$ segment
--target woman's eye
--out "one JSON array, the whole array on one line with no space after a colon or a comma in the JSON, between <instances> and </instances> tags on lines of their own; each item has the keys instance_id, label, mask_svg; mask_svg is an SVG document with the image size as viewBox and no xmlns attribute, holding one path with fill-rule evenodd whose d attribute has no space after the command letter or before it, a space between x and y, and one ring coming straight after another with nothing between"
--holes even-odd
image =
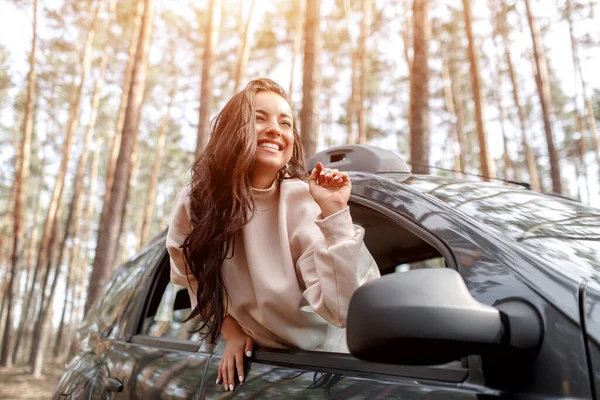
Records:
<instances>
[{"instance_id":1,"label":"woman's eye","mask_svg":"<svg viewBox=\"0 0 600 400\"><path fill-rule=\"evenodd\" d=\"M287 121L283 121L285 122L282 122L282 124L287 126L291 128L292 126L291 122Z\"/></svg>"},{"instance_id":2,"label":"woman's eye","mask_svg":"<svg viewBox=\"0 0 600 400\"><path fill-rule=\"evenodd\" d=\"M260 116L256 116L256 120L260 121L264 121L265 120L264 117Z\"/></svg>"}]
</instances>

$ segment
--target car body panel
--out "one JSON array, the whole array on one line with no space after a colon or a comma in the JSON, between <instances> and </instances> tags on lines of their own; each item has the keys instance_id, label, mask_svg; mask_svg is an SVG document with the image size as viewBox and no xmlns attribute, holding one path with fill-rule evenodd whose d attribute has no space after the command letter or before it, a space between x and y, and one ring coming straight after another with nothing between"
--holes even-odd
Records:
<instances>
[{"instance_id":1,"label":"car body panel","mask_svg":"<svg viewBox=\"0 0 600 400\"><path fill-rule=\"evenodd\" d=\"M125 389L120 393L116 393L113 399L142 399L146 400L159 399L189 399L195 397L200 389L206 366L210 356L206 354L173 350L134 343L116 341L108 348L105 357L111 361L109 367L112 376L122 381Z\"/></svg>"},{"instance_id":2,"label":"car body panel","mask_svg":"<svg viewBox=\"0 0 600 400\"><path fill-rule=\"evenodd\" d=\"M589 351L590 370L591 378L595 387L595 392L597 396L600 394L600 282L596 281L589 281L584 288L584 296L582 304L585 323L585 327L588 347Z\"/></svg>"},{"instance_id":3,"label":"car body panel","mask_svg":"<svg viewBox=\"0 0 600 400\"><path fill-rule=\"evenodd\" d=\"M581 331L578 300L579 281L562 279L562 274L555 273L554 268L546 268L547 263L539 257L515 246L507 240L495 234L472 218L454 210L438 199L425 195L416 189L383 176L375 176L371 174L353 173L351 177L353 184L353 191L356 195L374 200L410 218L432 232L449 246L457 257L460 273L474 298L485 304L493 305L496 301L510 297L518 297L527 300L541 312L545 325L545 336L528 393L559 398L569 396L589 399L591 394L584 340Z\"/></svg>"},{"instance_id":4,"label":"car body panel","mask_svg":"<svg viewBox=\"0 0 600 400\"><path fill-rule=\"evenodd\" d=\"M501 393L457 384L418 380L405 377L380 375L373 373L360 373L329 371L325 368L295 367L276 365L252 361L243 384L237 386L234 392L225 392L221 385L213 384L216 379L221 356L215 354L211 359L205 379L207 383L203 387L200 399L211 399L229 397L272 399L290 398L305 399L357 399L380 398L422 399L444 399L471 400L485 398L501 398Z\"/></svg>"}]
</instances>

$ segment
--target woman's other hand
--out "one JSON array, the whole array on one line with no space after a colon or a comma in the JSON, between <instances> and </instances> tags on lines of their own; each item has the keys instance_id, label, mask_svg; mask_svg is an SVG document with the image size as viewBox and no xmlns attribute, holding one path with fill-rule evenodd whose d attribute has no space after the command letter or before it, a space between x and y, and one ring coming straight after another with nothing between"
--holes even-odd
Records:
<instances>
[{"instance_id":1,"label":"woman's other hand","mask_svg":"<svg viewBox=\"0 0 600 400\"><path fill-rule=\"evenodd\" d=\"M308 181L310 194L321 209L324 218L329 216L347 207L351 191L351 182L347 173L334 169L325 168L322 163L318 162L316 166L311 173Z\"/></svg>"},{"instance_id":2,"label":"woman's other hand","mask_svg":"<svg viewBox=\"0 0 600 400\"><path fill-rule=\"evenodd\" d=\"M235 386L236 376L241 384L244 379L244 356L251 357L254 343L254 340L244 332L235 319L228 315L224 320L221 332L224 337L226 344L224 352L222 356L218 371L217 384L223 383L224 389L233 391Z\"/></svg>"}]
</instances>

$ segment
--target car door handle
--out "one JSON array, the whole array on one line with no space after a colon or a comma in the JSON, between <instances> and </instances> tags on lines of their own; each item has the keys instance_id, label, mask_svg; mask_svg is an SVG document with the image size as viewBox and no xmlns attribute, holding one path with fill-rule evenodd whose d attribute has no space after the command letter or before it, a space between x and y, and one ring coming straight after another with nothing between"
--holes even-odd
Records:
<instances>
[{"instance_id":1,"label":"car door handle","mask_svg":"<svg viewBox=\"0 0 600 400\"><path fill-rule=\"evenodd\" d=\"M119 379L113 378L108 378L105 383L105 387L108 391L117 392L122 392L123 390L123 383Z\"/></svg>"}]
</instances>

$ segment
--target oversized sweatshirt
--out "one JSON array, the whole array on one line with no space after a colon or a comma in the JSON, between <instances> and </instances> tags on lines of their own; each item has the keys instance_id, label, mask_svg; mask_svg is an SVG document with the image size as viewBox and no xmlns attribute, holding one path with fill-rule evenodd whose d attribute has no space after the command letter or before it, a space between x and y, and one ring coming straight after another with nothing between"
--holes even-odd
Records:
<instances>
[{"instance_id":1,"label":"oversized sweatshirt","mask_svg":"<svg viewBox=\"0 0 600 400\"><path fill-rule=\"evenodd\" d=\"M297 179L286 179L281 184L275 183L268 189L253 189L255 208L252 218L236 235L233 257L223 260L222 269L229 300L227 312L258 345L279 348L298 348L307 350L346 351L345 330L349 301L354 291L364 283L380 276L379 269L363 241L364 228L353 224L348 207L323 219L319 207L310 195L307 183ZM187 274L181 247L187 235L191 232L189 198L189 186L185 186L177 195L171 217L166 243L171 259L171 279L173 283L187 287L193 309L197 303L196 290L202 290L202 282L197 282L192 274Z\"/></svg>"}]
</instances>

